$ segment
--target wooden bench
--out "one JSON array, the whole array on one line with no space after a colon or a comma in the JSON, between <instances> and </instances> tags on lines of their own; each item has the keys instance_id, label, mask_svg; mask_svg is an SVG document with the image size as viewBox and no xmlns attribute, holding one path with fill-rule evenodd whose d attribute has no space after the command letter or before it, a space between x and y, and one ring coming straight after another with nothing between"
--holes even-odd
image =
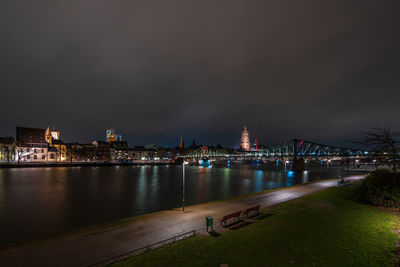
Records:
<instances>
[{"instance_id":1,"label":"wooden bench","mask_svg":"<svg viewBox=\"0 0 400 267\"><path fill-rule=\"evenodd\" d=\"M247 209L243 211L242 210L243 215L247 217L248 218L256 216L260 213L259 212L260 205L258 205Z\"/></svg>"},{"instance_id":2,"label":"wooden bench","mask_svg":"<svg viewBox=\"0 0 400 267\"><path fill-rule=\"evenodd\" d=\"M223 217L218 219L223 227L225 227L229 225L239 221L240 220L240 216L242 212L243 211L239 211L228 215L223 216Z\"/></svg>"}]
</instances>

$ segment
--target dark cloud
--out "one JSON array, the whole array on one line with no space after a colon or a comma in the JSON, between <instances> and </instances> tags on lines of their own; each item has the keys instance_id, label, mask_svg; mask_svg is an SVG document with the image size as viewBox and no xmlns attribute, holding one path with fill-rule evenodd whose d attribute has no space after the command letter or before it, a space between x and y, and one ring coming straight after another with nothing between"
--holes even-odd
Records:
<instances>
[{"instance_id":1,"label":"dark cloud","mask_svg":"<svg viewBox=\"0 0 400 267\"><path fill-rule=\"evenodd\" d=\"M262 143L272 144L296 137L337 144L341 144L357 133L359 129L378 123L388 123L399 129L400 69L398 1L195 1L93 1L50 1L39 0L27 2L9 1L0 2L0 80L1 96L0 117L0 135L13 135L15 124L42 127L57 125L66 141L89 141L103 138L105 127L116 127L132 144L155 143L174 146L182 134L189 143L193 138L202 143L220 143L226 145L238 145L242 124L246 121L253 137L257 134Z\"/></svg>"}]
</instances>

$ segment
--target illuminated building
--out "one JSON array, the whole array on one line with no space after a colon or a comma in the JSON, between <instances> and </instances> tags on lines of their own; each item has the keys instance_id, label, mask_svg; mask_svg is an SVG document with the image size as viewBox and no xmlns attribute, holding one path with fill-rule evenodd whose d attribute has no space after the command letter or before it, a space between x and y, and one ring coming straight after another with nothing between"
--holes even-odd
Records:
<instances>
[{"instance_id":1,"label":"illuminated building","mask_svg":"<svg viewBox=\"0 0 400 267\"><path fill-rule=\"evenodd\" d=\"M45 133L45 138L46 142L50 144L51 145L52 145L52 141L55 140L60 140L60 132L55 129L55 127L53 127L53 130L50 130L50 127L48 127Z\"/></svg>"},{"instance_id":2,"label":"illuminated building","mask_svg":"<svg viewBox=\"0 0 400 267\"><path fill-rule=\"evenodd\" d=\"M150 145L129 147L127 142L112 142L111 153L111 161L116 162L131 162L137 160L147 161L150 160L155 160L159 159L157 152L157 146L152 144Z\"/></svg>"},{"instance_id":3,"label":"illuminated building","mask_svg":"<svg viewBox=\"0 0 400 267\"><path fill-rule=\"evenodd\" d=\"M0 162L3 161L8 162L8 163L14 159L15 155L15 141L13 137L0 137Z\"/></svg>"},{"instance_id":4,"label":"illuminated building","mask_svg":"<svg viewBox=\"0 0 400 267\"><path fill-rule=\"evenodd\" d=\"M48 149L48 144L45 138L45 129L36 128L16 127L16 143L15 158L17 162L23 161L26 162L38 162L47 161L49 156Z\"/></svg>"},{"instance_id":5,"label":"illuminated building","mask_svg":"<svg viewBox=\"0 0 400 267\"><path fill-rule=\"evenodd\" d=\"M60 132L55 129L55 127L54 126L52 131L49 126L46 130L45 135L45 139L46 141L49 145L49 151L56 152L56 156L57 157L53 158L52 152L48 158L48 159L52 161L62 161L66 160L66 156L67 150L66 146L60 139Z\"/></svg>"},{"instance_id":6,"label":"illuminated building","mask_svg":"<svg viewBox=\"0 0 400 267\"><path fill-rule=\"evenodd\" d=\"M111 128L107 129L106 130L106 142L110 143L116 141L121 141L121 135L117 135L115 129Z\"/></svg>"},{"instance_id":7,"label":"illuminated building","mask_svg":"<svg viewBox=\"0 0 400 267\"><path fill-rule=\"evenodd\" d=\"M132 150L134 159L139 160L151 160L155 159L156 156L157 158L157 147L154 145L147 145L145 146L134 146Z\"/></svg>"},{"instance_id":8,"label":"illuminated building","mask_svg":"<svg viewBox=\"0 0 400 267\"><path fill-rule=\"evenodd\" d=\"M179 148L182 149L184 148L184 141L182 136L181 136Z\"/></svg>"},{"instance_id":9,"label":"illuminated building","mask_svg":"<svg viewBox=\"0 0 400 267\"><path fill-rule=\"evenodd\" d=\"M57 154L56 161L65 161L67 158L67 148L66 146L61 140L53 139L50 147L49 146L49 150L50 152L50 148L54 148L53 150L53 152L55 148L57 152Z\"/></svg>"},{"instance_id":10,"label":"illuminated building","mask_svg":"<svg viewBox=\"0 0 400 267\"><path fill-rule=\"evenodd\" d=\"M240 149L244 151L249 151L250 149L250 141L249 132L247 130L246 125L244 125L244 128L242 132L240 144Z\"/></svg>"},{"instance_id":11,"label":"illuminated building","mask_svg":"<svg viewBox=\"0 0 400 267\"><path fill-rule=\"evenodd\" d=\"M114 141L116 141L115 134L115 129L109 128L111 129L106 129L106 142L110 143Z\"/></svg>"}]
</instances>

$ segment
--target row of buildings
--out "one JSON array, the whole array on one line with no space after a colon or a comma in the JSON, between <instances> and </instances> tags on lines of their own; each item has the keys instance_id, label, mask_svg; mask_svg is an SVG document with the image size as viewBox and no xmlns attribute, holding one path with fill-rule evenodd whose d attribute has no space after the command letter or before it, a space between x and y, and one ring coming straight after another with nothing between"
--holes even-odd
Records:
<instances>
[{"instance_id":1,"label":"row of buildings","mask_svg":"<svg viewBox=\"0 0 400 267\"><path fill-rule=\"evenodd\" d=\"M105 136L105 141L94 141L90 143L66 143L61 140L60 131L56 130L55 127L46 129L38 128L16 127L16 137L0 137L0 162L16 163L25 162L109 162L158 161L174 161L180 154L198 153L206 157L213 151L218 151L222 153L226 150L219 145L209 147L195 144L194 140L190 147L185 148L182 136L178 147L170 149L157 147L156 145L138 146L129 146L127 142L122 140L122 136L116 133L115 129L106 129ZM257 137L253 146L251 145L249 133L245 125L241 136L239 152L256 151L264 146L258 146Z\"/></svg>"},{"instance_id":2,"label":"row of buildings","mask_svg":"<svg viewBox=\"0 0 400 267\"><path fill-rule=\"evenodd\" d=\"M48 129L20 127L16 127L16 137L0 137L0 161L9 163L14 162L106 162L130 162L138 160L143 161L170 161L174 159L175 155L174 150L159 148L155 145L137 146L130 147L127 142L121 140L121 136L116 134L114 129L106 129L106 141L94 141L90 143L64 143L60 137L60 132L54 129L46 128Z\"/></svg>"}]
</instances>

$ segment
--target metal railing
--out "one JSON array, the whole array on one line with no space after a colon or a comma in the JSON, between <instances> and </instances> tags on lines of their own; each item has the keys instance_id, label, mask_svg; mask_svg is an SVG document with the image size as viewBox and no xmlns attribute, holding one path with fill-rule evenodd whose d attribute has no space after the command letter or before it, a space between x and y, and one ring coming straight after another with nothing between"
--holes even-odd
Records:
<instances>
[{"instance_id":1,"label":"metal railing","mask_svg":"<svg viewBox=\"0 0 400 267\"><path fill-rule=\"evenodd\" d=\"M181 234L161 241L155 243L149 244L146 246L133 250L129 251L125 253L121 254L115 256L101 261L90 265L87 267L107 266L113 263L118 261L125 260L128 258L142 254L157 248L159 248L186 238L194 236L197 234L196 230L192 230L192 231Z\"/></svg>"}]
</instances>

